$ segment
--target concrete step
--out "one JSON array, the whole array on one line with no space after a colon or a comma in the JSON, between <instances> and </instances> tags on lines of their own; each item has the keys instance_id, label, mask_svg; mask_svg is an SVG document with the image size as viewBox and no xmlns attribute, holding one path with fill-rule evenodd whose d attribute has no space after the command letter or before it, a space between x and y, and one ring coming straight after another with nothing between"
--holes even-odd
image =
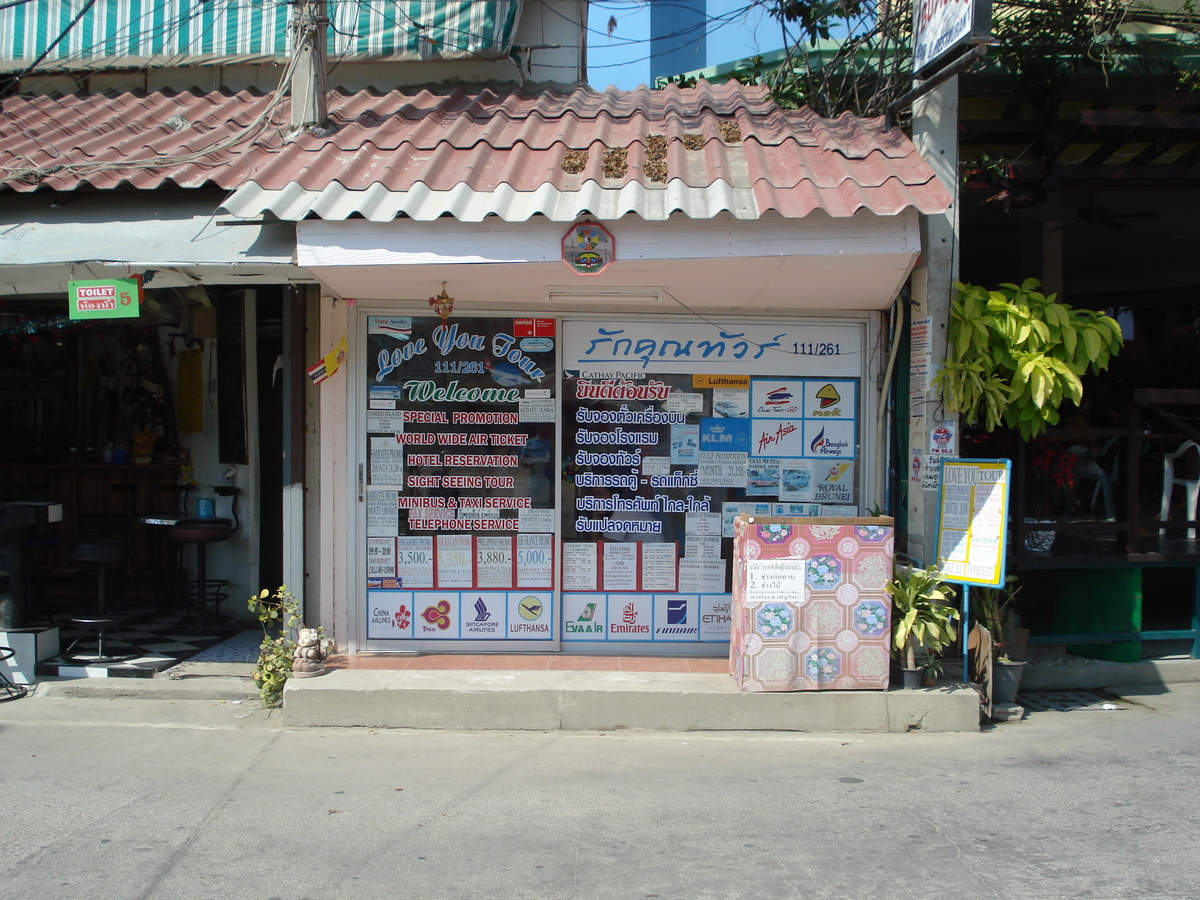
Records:
<instances>
[{"instance_id":1,"label":"concrete step","mask_svg":"<svg viewBox=\"0 0 1200 900\"><path fill-rule=\"evenodd\" d=\"M284 721L290 726L350 726L463 730L599 730L644 729L672 731L941 732L977 731L979 727L979 697L973 689L955 685L919 690L743 693L728 675L685 673L576 671L385 670L336 669L321 677L289 680L284 692Z\"/></svg>"}]
</instances>

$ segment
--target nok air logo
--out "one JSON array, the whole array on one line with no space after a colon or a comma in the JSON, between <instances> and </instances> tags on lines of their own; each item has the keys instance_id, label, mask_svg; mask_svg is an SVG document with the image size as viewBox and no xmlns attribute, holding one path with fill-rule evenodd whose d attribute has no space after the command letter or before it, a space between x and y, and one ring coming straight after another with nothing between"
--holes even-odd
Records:
<instances>
[{"instance_id":1,"label":"nok air logo","mask_svg":"<svg viewBox=\"0 0 1200 900\"><path fill-rule=\"evenodd\" d=\"M821 417L841 416L841 411L838 405L842 399L840 394L832 383L827 383L814 394L818 401L817 408L810 413L814 416Z\"/></svg>"}]
</instances>

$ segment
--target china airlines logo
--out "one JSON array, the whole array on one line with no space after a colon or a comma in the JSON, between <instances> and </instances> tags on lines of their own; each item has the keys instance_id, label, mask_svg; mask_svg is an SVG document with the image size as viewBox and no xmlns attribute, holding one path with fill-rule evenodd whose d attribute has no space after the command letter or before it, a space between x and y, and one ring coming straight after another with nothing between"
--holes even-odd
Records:
<instances>
[{"instance_id":1,"label":"china airlines logo","mask_svg":"<svg viewBox=\"0 0 1200 900\"><path fill-rule=\"evenodd\" d=\"M411 614L406 605L402 604L393 616L393 621L396 628L401 629L407 629L411 623Z\"/></svg>"}]
</instances>

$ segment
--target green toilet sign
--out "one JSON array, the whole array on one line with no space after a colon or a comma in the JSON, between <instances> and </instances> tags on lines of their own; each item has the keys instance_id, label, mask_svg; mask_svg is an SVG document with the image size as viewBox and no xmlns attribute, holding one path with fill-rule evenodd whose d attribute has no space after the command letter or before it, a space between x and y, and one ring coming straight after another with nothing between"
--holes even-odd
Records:
<instances>
[{"instance_id":1,"label":"green toilet sign","mask_svg":"<svg viewBox=\"0 0 1200 900\"><path fill-rule=\"evenodd\" d=\"M139 316L139 306L141 287L137 278L121 279L73 281L68 283L70 302L69 319L79 319L135 318Z\"/></svg>"}]
</instances>

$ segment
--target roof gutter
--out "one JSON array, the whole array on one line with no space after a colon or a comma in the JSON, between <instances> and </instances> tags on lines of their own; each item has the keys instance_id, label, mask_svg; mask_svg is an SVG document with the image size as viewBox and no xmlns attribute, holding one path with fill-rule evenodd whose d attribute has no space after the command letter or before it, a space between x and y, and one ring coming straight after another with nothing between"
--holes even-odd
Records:
<instances>
[{"instance_id":1,"label":"roof gutter","mask_svg":"<svg viewBox=\"0 0 1200 900\"><path fill-rule=\"evenodd\" d=\"M987 52L987 44L979 43L970 50L900 97L887 107L885 115L885 129L890 130L896 126L900 110L910 105L916 100L933 90L948 80L964 71L977 61L983 58Z\"/></svg>"}]
</instances>

